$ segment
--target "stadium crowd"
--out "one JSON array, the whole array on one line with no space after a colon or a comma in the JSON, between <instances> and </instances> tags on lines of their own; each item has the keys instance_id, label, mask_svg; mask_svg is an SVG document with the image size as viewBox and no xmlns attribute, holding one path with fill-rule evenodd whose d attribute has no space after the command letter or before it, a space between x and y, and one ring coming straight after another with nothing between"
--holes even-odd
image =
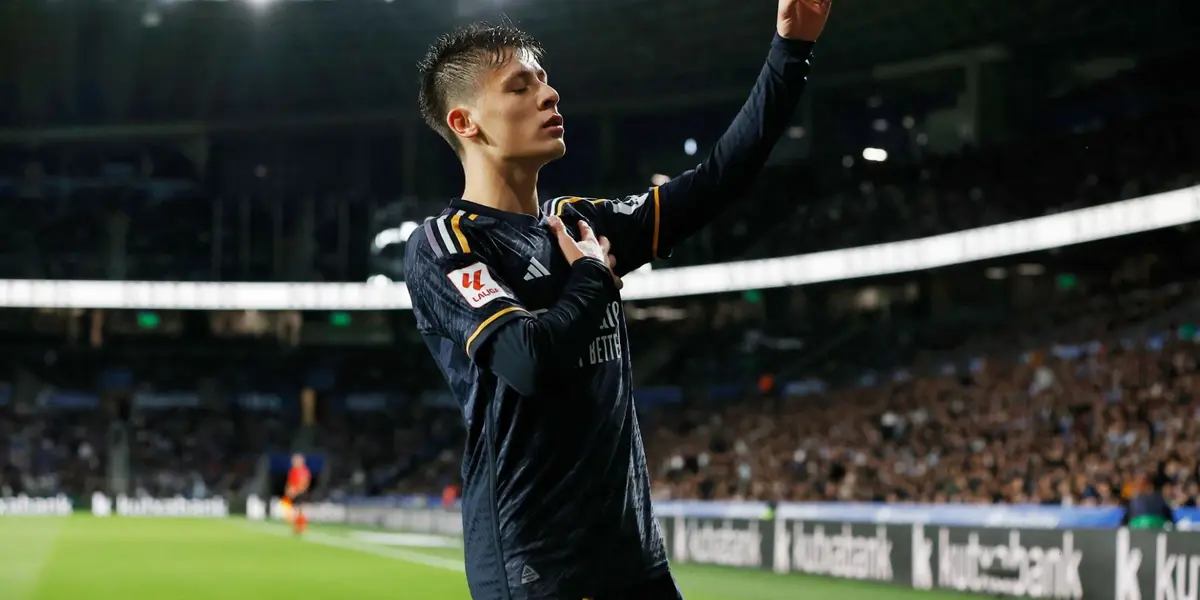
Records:
<instances>
[{"instance_id":1,"label":"stadium crowd","mask_svg":"<svg viewBox=\"0 0 1200 600\"><path fill-rule=\"evenodd\" d=\"M105 431L95 415L85 414L64 415L20 415L0 410L0 468L0 498L24 494L35 496L51 496L66 492L81 493L104 489L105 485L104 463L106 455Z\"/></svg>"},{"instance_id":2,"label":"stadium crowd","mask_svg":"<svg viewBox=\"0 0 1200 600\"><path fill-rule=\"evenodd\" d=\"M628 305L638 386L677 386L681 396L666 404L646 403L642 422L657 495L662 498L999 502L1116 504L1136 477L1153 474L1174 504L1194 504L1200 496L1200 351L1192 323L1200 319L1193 276L1037 305L963 338L939 355L919 352L927 337L900 333L896 324L811 317L806 290L775 290L771 302L725 296ZM427 360L396 369L390 355L366 368L351 360L342 371L355 374L321 390L321 406L332 406L359 392L393 391L407 401L368 411L319 409L313 434L303 438L297 411L263 411L207 399L250 389L254 379L275 390L296 390L305 370L323 362L274 357L248 363L246 352L200 363L166 356L137 375L161 390L186 390L206 399L195 406L130 409L134 385L118 391L96 384L111 350L98 343L84 362L6 360L0 390L0 495L84 494L106 487L108 451L118 439L129 449L129 491L151 495L237 496L251 485L260 455L293 450L297 439L328 459L313 491L316 496L435 493L455 484L464 439L458 416ZM0 241L0 277L150 279L363 280L367 260L350 260L346 248L368 247L373 210L386 203L367 191L326 190L306 195L307 216L284 213L272 170L244 169L246 193L206 203L190 169L158 154L57 163L47 157L0 155L0 192L33 204L0 203L0 217L32 226ZM1193 103L1180 101L1168 110L1078 134L923 158L915 163L843 161L814 182L790 168L767 172L759 183L759 199L732 210L723 227L680 248L666 266L793 254L911 238L1048 214L1200 183L1200 124ZM1111 80L1091 94L1108 97L1112 87L1158 85L1170 71L1150 68ZM781 382L820 371L822 383L789 388ZM81 312L72 316L72 343L87 338ZM96 401L86 410L67 410L59 404L86 397ZM37 382L17 386L17 366ZM638 317L656 310L677 313L670 318ZM44 394L52 402L13 402ZM813 362L840 363L838 374Z\"/></svg>"},{"instance_id":3,"label":"stadium crowd","mask_svg":"<svg viewBox=\"0 0 1200 600\"><path fill-rule=\"evenodd\" d=\"M655 490L664 498L963 502L974 503L1119 504L1123 487L1141 475L1158 475L1159 464L1174 502L1194 505L1200 486L1196 444L1200 354L1191 332L1185 339L1172 335L1083 345L1061 354L1037 353L1020 357L988 357L975 362L970 372L912 376L905 374L881 385L840 389L825 394L756 399L713 413L688 411L658 429L649 442L660 472Z\"/></svg>"},{"instance_id":4,"label":"stadium crowd","mask_svg":"<svg viewBox=\"0 0 1200 600\"><path fill-rule=\"evenodd\" d=\"M742 381L738 389L756 391L735 401L701 402L684 397L683 404L652 407L642 418L658 498L1118 504L1127 485L1140 475L1157 476L1173 504L1193 505L1200 496L1200 349L1193 319L1200 316L1196 287L1175 285L1137 303L1122 303L1056 327L1041 350L998 352L957 361L920 360L906 368L839 386L755 389L754 381ZM255 457L265 450L285 451L298 420L293 415L199 408L136 410L123 421L109 411L51 410L23 414L0 405L0 495L84 494L104 488L106 450L116 422L124 424L131 443L132 492L156 496L235 497L252 474ZM319 496L437 493L455 483L462 440L456 412L415 402L384 414L329 410L322 413L315 449L328 458L329 470L317 490Z\"/></svg>"},{"instance_id":5,"label":"stadium crowd","mask_svg":"<svg viewBox=\"0 0 1200 600\"><path fill-rule=\"evenodd\" d=\"M201 409L167 409L136 412L128 422L131 434L130 461L132 472L131 490L133 494L157 497L173 497L204 498L212 496L232 496L239 493L250 476L258 454L272 447L263 440L286 438L284 421L277 419Z\"/></svg>"}]
</instances>

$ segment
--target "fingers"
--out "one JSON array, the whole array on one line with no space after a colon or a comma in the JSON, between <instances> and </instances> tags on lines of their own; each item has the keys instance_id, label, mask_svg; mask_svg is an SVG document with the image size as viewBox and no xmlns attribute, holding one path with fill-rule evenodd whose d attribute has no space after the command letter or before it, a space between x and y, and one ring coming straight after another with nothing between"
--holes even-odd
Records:
<instances>
[{"instance_id":1,"label":"fingers","mask_svg":"<svg viewBox=\"0 0 1200 600\"><path fill-rule=\"evenodd\" d=\"M565 236L570 239L569 235L561 218L554 216L550 216L547 221L550 228L560 239ZM587 222L580 220L578 224L580 232L580 241L597 241L593 230ZM607 238L601 237L602 245L607 253L608 247Z\"/></svg>"},{"instance_id":2,"label":"fingers","mask_svg":"<svg viewBox=\"0 0 1200 600\"><path fill-rule=\"evenodd\" d=\"M613 279L616 286L617 290L621 290L623 287L623 281L620 277L616 275L617 258L609 253L607 256L607 262L609 267L613 274ZM601 243L607 255L608 249L608 240L604 237L600 237Z\"/></svg>"},{"instance_id":3,"label":"fingers","mask_svg":"<svg viewBox=\"0 0 1200 600\"><path fill-rule=\"evenodd\" d=\"M551 230L555 235L560 243L560 244L567 243L574 245L574 241L571 237L560 217L553 216L548 219L548 223Z\"/></svg>"},{"instance_id":4,"label":"fingers","mask_svg":"<svg viewBox=\"0 0 1200 600\"><path fill-rule=\"evenodd\" d=\"M562 220L556 216L550 216L547 222L550 229L556 237L562 251L570 263L588 253L581 249L580 244L589 241L596 244L602 252L608 266L613 272L613 279L619 291L623 286L623 281L615 275L616 263L616 257L609 254L611 250L611 241L605 236L596 237L594 231L586 222L581 220L578 225L580 233L580 239L578 243L570 236Z\"/></svg>"},{"instance_id":5,"label":"fingers","mask_svg":"<svg viewBox=\"0 0 1200 600\"><path fill-rule=\"evenodd\" d=\"M561 250L567 258L569 263L580 253L574 241L570 236L560 218L556 216L550 216L547 223L557 239Z\"/></svg>"},{"instance_id":6,"label":"fingers","mask_svg":"<svg viewBox=\"0 0 1200 600\"><path fill-rule=\"evenodd\" d=\"M595 236L593 231L589 225L584 221L580 219L579 223L580 237L580 241L595 241Z\"/></svg>"},{"instance_id":7,"label":"fingers","mask_svg":"<svg viewBox=\"0 0 1200 600\"><path fill-rule=\"evenodd\" d=\"M621 277L617 276L615 271L616 267L616 261L615 257L609 256L608 261L609 267L612 272L612 276L617 289L617 290L621 290L623 287L623 281Z\"/></svg>"}]
</instances>

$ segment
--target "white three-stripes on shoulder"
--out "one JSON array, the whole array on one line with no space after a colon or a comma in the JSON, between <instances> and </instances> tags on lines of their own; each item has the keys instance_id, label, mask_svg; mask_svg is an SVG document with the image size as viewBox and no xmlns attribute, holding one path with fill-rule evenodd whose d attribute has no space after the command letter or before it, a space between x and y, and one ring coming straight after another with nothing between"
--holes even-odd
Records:
<instances>
[{"instance_id":1,"label":"white three-stripes on shoulder","mask_svg":"<svg viewBox=\"0 0 1200 600\"><path fill-rule=\"evenodd\" d=\"M436 226L444 247L447 253L451 254L459 252L458 248L457 248L447 226L447 222L448 216L441 216L436 218Z\"/></svg>"},{"instance_id":2,"label":"white three-stripes on shoulder","mask_svg":"<svg viewBox=\"0 0 1200 600\"><path fill-rule=\"evenodd\" d=\"M453 215L443 215L436 218L436 227L443 246L448 254L460 253L463 251L456 243L454 235L450 230L450 226L447 221L456 215L461 218L470 216L465 211L459 210Z\"/></svg>"}]
</instances>

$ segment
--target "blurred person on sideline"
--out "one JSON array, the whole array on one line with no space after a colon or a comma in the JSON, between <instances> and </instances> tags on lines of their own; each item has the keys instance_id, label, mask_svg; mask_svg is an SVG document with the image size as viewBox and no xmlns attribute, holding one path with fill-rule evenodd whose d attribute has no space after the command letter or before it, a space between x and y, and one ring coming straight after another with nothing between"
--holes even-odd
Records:
<instances>
[{"instance_id":1,"label":"blurred person on sideline","mask_svg":"<svg viewBox=\"0 0 1200 600\"><path fill-rule=\"evenodd\" d=\"M292 456L292 465L287 476L284 501L286 518L291 522L294 534L299 535L303 533L307 524L307 520L300 505L309 489L311 482L311 473L306 464L305 457L298 453Z\"/></svg>"}]
</instances>

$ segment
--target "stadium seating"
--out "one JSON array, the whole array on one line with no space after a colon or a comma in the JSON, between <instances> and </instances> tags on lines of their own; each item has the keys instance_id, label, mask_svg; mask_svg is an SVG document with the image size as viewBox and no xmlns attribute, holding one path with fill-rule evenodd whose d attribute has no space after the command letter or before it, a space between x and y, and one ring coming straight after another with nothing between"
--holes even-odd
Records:
<instances>
[{"instance_id":1,"label":"stadium seating","mask_svg":"<svg viewBox=\"0 0 1200 600\"><path fill-rule=\"evenodd\" d=\"M0 277L220 281L362 281L377 271L370 249L373 235L404 220L419 220L441 211L441 198L458 192L457 167L446 161L414 187L423 197L400 193L395 167L372 156L400 161L374 139L331 133L298 140L284 138L252 143L236 140L214 143L203 170L178 151L130 144L48 145L33 151L0 153L0 196L21 202L0 204L0 218L19 219L25 232L0 241ZM942 156L921 151L914 129L902 143L918 148L912 160L870 162L816 147L804 168L788 162L765 170L749 200L721 217L725 226L700 233L657 268L789 255L908 239L1043 215L1184 187L1200 182L1200 120L1191 90L1180 85L1172 69L1192 57L1186 54L1150 61L1096 85L1079 88L1041 110L1035 135ZM640 192L649 185L638 166L580 189L560 187L552 172L542 196L585 193L601 195ZM599 137L589 133L570 154L595 155ZM617 137L642 130L644 123L634 120L619 127ZM657 150L634 149L635 162L654 159ZM577 163L564 167L573 181L594 177L574 177ZM719 112L688 120L711 123Z\"/></svg>"},{"instance_id":2,"label":"stadium seating","mask_svg":"<svg viewBox=\"0 0 1200 600\"><path fill-rule=\"evenodd\" d=\"M674 321L631 320L634 344L644 350L665 337L691 350L659 363L639 392L656 494L667 499L846 500L1118 504L1123 483L1161 464L1174 503L1195 503L1199 484L1192 428L1199 353L1194 323L1200 322L1196 283L1162 278L1054 296L991 326L988 321L896 316L892 322L831 321L813 329L788 321L809 314L784 301L789 289L758 299L724 296L691 300ZM0 435L11 442L0 453L0 489L6 494L67 492L78 497L106 487L106 436L118 431L129 439L130 490L155 496L238 497L256 477L258 456L294 447L300 419L294 409L262 412L240 403L218 400L245 390L290 391L338 353L327 349L304 357L259 359L201 353L202 359L180 360L179 349L135 363L136 388L96 383L113 378L113 364L131 364L114 351L68 351L20 362L5 376L30 403L0 402ZM390 356L371 359L348 354L336 387L323 389L316 433L307 448L327 460L317 497L431 493L455 482L462 439L458 413L435 394L440 378L421 362L411 364L427 376L402 383L389 377ZM407 389L409 401L360 410L351 405L346 392ZM974 335L954 337L945 351L931 352L936 327L974 330ZM845 344L810 348L811 340L832 340L840 327L849 332ZM918 352L902 351L897 339L919 335ZM180 392L196 396L198 405L169 406ZM679 397L660 398L662 386L678 386ZM774 384L757 381L762 373L773 374Z\"/></svg>"},{"instance_id":3,"label":"stadium seating","mask_svg":"<svg viewBox=\"0 0 1200 600\"><path fill-rule=\"evenodd\" d=\"M983 264L882 282L841 282L798 288L629 303L630 333L637 351L635 373L657 493L666 498L1080 503L1117 503L1123 482L1161 463L1177 503L1195 502L1200 483L1189 436L1197 354L1187 324L1200 318L1190 298L1195 265L1149 265L1155 276L1116 283L1143 255L1187 257L1195 247L1184 230L1023 257L1042 270L1098 262L1087 288L996 307L974 293ZM128 447L128 490L151 495L238 496L258 483L260 457L302 446L328 459L316 496L437 492L456 479L462 438L459 417L406 317L373 315L362 331L392 330L388 351L342 348L335 336L318 348L297 349L282 315L236 315L251 334L207 330L224 317L179 312L144 328L171 331L150 343L137 330L141 315L114 313L110 325L96 326L95 312L15 309L0 313L14 337L1 374L0 495L69 493L77 497L106 487L110 447ZM238 143L215 144L206 174L177 153L141 146L50 146L0 156L0 218L28 225L0 242L0 278L304 281L364 281L374 231L436 213L439 201L408 198L372 185L338 186L361 162L363 147L319 138L274 143L269 153ZM1073 93L1044 111L1050 135L913 161L867 162L817 154L806 168L772 167L763 174L751 200L722 217L722 227L686 243L655 268L772 257L914 238L1065 211L1200 183L1200 122L1166 59ZM337 374L316 388L322 409L307 432L296 410L266 410L229 399L261 394L292 400L318 371ZM1155 101L1096 109L1094 102L1131 88ZM1076 132L1079 106L1105 123ZM915 298L935 288L952 288L949 302ZM601 192L639 190L645 182L614 181ZM256 163L258 153L289 156L277 166ZM882 289L903 300L875 310ZM128 373L129 382L102 383L113 372ZM372 398L356 410L349 397ZM1080 343L1087 351L1063 355Z\"/></svg>"}]
</instances>

